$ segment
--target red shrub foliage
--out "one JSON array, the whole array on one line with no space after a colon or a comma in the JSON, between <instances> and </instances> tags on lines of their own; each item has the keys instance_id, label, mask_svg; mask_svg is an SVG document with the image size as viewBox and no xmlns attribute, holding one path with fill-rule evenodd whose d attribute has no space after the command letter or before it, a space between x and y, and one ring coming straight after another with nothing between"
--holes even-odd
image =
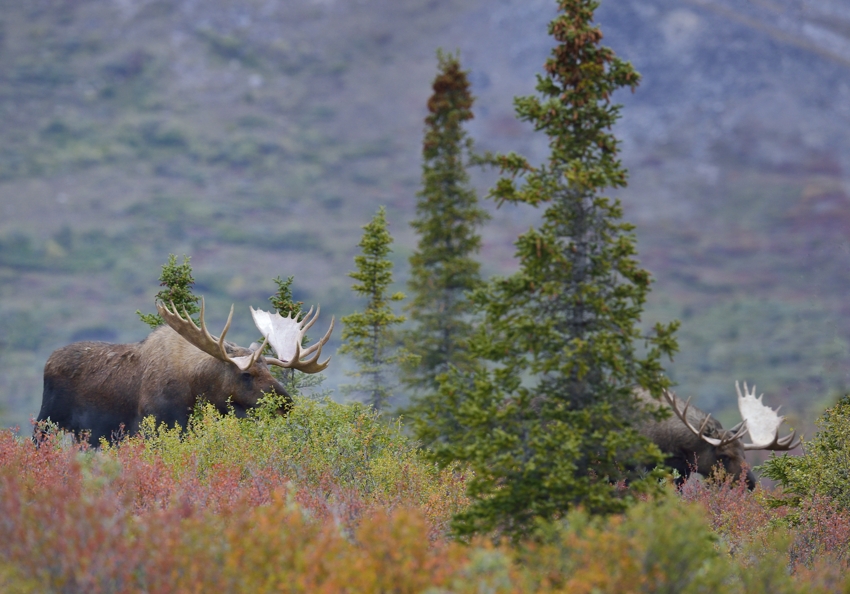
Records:
<instances>
[{"instance_id":1,"label":"red shrub foliage","mask_svg":"<svg viewBox=\"0 0 850 594\"><path fill-rule=\"evenodd\" d=\"M707 480L699 480L694 476L683 484L680 490L681 497L686 501L698 503L707 511L712 528L727 541L733 551L770 523L775 514L764 505L761 497L749 491L744 480L735 481L733 477L720 471Z\"/></svg>"},{"instance_id":2,"label":"red shrub foliage","mask_svg":"<svg viewBox=\"0 0 850 594\"><path fill-rule=\"evenodd\" d=\"M233 455L205 460L171 457L135 438L98 452L47 435L39 445L0 431L0 592L154 593L227 591L316 593L449 591L454 592L625 592L710 591L720 583L727 592L838 592L845 586L850 538L850 515L825 497L803 502L793 516L767 506L768 495L722 476L703 481L690 481L664 501L643 501L623 516L597 520L577 512L554 525L540 543L527 543L516 549L480 542L464 545L444 539L445 521L463 500L463 474L447 474L422 497L422 469L383 468L393 481L386 488L369 490L366 478L352 481L318 465L301 476L288 476L293 465L257 465Z\"/></svg>"},{"instance_id":3,"label":"red shrub foliage","mask_svg":"<svg viewBox=\"0 0 850 594\"><path fill-rule=\"evenodd\" d=\"M145 453L143 442L131 440L105 454L58 442L49 435L37 446L3 431L0 435L0 584L4 567L14 567L18 575L32 578L42 590L69 592L204 592L215 591L366 592L392 588L398 592L418 592L428 587L445 585L462 571L466 547L434 538L426 511L400 507L393 496L387 503L368 499L352 488L345 488L326 475L309 488L296 485L278 471L246 472L242 466L220 463L205 470L203 480L187 472L178 480L163 459Z\"/></svg>"},{"instance_id":4,"label":"red shrub foliage","mask_svg":"<svg viewBox=\"0 0 850 594\"><path fill-rule=\"evenodd\" d=\"M808 568L815 567L820 560L827 560L829 566L846 567L850 553L850 514L828 498L816 495L812 499L801 502L795 524L795 534L789 550L791 563L796 567L802 565Z\"/></svg>"}]
</instances>

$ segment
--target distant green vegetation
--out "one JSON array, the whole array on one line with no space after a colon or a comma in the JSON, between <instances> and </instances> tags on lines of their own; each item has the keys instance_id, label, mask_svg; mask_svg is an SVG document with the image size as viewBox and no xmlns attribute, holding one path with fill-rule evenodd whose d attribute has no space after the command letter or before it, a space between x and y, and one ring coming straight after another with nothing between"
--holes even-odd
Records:
<instances>
[{"instance_id":1,"label":"distant green vegetation","mask_svg":"<svg viewBox=\"0 0 850 594\"><path fill-rule=\"evenodd\" d=\"M6 236L0 236L0 266L21 270L77 273L107 270L123 257L128 257L132 251L132 245L118 237L110 237L105 232L96 230L81 232L72 231L69 227L64 227L46 241L40 241L25 233L12 233Z\"/></svg>"},{"instance_id":2,"label":"distant green vegetation","mask_svg":"<svg viewBox=\"0 0 850 594\"><path fill-rule=\"evenodd\" d=\"M40 324L33 312L28 309L7 311L0 319L0 352L5 349L16 350L37 351L48 336L47 328Z\"/></svg>"},{"instance_id":3,"label":"distant green vegetation","mask_svg":"<svg viewBox=\"0 0 850 594\"><path fill-rule=\"evenodd\" d=\"M743 296L732 298L707 299L686 297L677 302L668 295L656 295L650 301L646 318L655 320L662 315L678 316L683 320L679 336L682 345L686 345L668 368L671 376L687 396L695 395L701 398L702 406L716 411L735 408L736 401L732 384L735 379L757 382L760 388L774 397L785 389L790 395L786 408L790 407L789 412L814 414L826 396L846 388L850 342L835 326L835 313L829 304L817 299L808 300L782 299L781 295Z\"/></svg>"}]
</instances>

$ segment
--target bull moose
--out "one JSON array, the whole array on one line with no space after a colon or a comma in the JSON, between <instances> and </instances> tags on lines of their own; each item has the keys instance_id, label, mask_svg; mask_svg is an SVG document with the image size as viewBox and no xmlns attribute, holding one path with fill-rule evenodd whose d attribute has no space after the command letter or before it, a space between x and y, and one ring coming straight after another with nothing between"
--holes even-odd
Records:
<instances>
[{"instance_id":1,"label":"bull moose","mask_svg":"<svg viewBox=\"0 0 850 594\"><path fill-rule=\"evenodd\" d=\"M37 421L49 420L78 436L89 431L89 442L96 446L102 438L111 439L121 427L131 434L138 431L141 421L150 414L165 424L186 426L190 415L199 399L204 399L224 413L231 407L241 417L266 393L274 392L287 398L282 411L287 411L293 400L282 385L270 372L269 365L300 370L305 373L316 373L326 369L330 359L320 362L321 350L333 331L334 320L321 340L302 350L301 344L305 333L315 322L319 314L312 309L301 318L251 309L253 319L264 338L263 343L244 348L224 341L233 317L233 305L221 335L217 339L208 332L204 319L204 302L202 298L198 327L184 309L182 317L174 305L157 304L157 308L165 323L140 342L129 344L113 344L101 342L76 342L52 352L45 365L43 399ZM265 344L270 344L278 357L263 356Z\"/></svg>"},{"instance_id":2,"label":"bull moose","mask_svg":"<svg viewBox=\"0 0 850 594\"><path fill-rule=\"evenodd\" d=\"M664 420L648 422L641 427L641 434L653 441L666 456L666 464L679 472L683 480L694 471L707 476L717 464L722 465L726 472L736 479L740 479L745 467L745 450L763 450L786 451L799 446L799 439L795 439L795 431L780 439L779 428L784 419L774 410L762 403L763 394L756 398L754 385L750 393L745 381L743 394L736 380L739 408L743 421L726 431L719 422L703 411L690 404L690 398L682 407L678 398L671 392L665 391L661 406L668 406L674 414ZM751 471L747 469L745 478L749 489L755 488L756 480ZM646 391L640 391L637 396L643 401L658 404ZM743 439L746 434L750 435L751 443L744 443Z\"/></svg>"}]
</instances>

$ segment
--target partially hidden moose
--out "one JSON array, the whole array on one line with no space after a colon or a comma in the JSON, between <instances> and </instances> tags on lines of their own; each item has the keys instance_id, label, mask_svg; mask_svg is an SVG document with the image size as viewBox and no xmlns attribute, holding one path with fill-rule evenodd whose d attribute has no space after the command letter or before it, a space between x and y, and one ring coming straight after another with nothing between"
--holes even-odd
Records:
<instances>
[{"instance_id":1,"label":"partially hidden moose","mask_svg":"<svg viewBox=\"0 0 850 594\"><path fill-rule=\"evenodd\" d=\"M745 452L749 450L763 450L786 451L799 446L799 439L795 440L795 431L780 439L778 430L784 419L774 410L762 403L763 394L756 398L754 385L750 392L745 381L743 394L736 380L739 409L743 420L729 430L723 429L722 425L709 414L691 405L689 400L682 405L673 392L665 391L661 405L668 406L674 414L664 420L647 422L641 428L641 433L654 442L666 456L666 464L679 472L681 484L694 470L707 477L718 463L736 480L741 479L746 463ZM647 403L660 404L645 391L640 391L636 396ZM755 487L756 479L748 468L744 476L750 490ZM748 433L752 443L744 443L743 439Z\"/></svg>"}]
</instances>

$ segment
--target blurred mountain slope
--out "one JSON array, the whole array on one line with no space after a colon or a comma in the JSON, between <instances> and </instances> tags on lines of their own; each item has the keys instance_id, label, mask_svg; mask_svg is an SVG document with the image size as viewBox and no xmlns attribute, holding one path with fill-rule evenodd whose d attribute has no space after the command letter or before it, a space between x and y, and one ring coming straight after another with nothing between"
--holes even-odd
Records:
<instances>
[{"instance_id":1,"label":"blurred mountain slope","mask_svg":"<svg viewBox=\"0 0 850 594\"><path fill-rule=\"evenodd\" d=\"M354 308L347 276L361 231L379 204L386 204L396 245L397 276L402 282L415 239L408 228L418 187L422 125L437 48L460 49L478 99L471 132L481 150L514 150L538 159L545 155L545 140L513 117L512 97L530 92L551 46L545 27L556 6L551 0L292 0L284 1L168 0L1 0L0 5L0 398L6 423L23 423L39 409L41 367L50 350L77 339L138 340L147 332L132 312L151 311L160 266L170 253L192 255L198 293L207 296L211 328L222 322L229 302L237 302L233 338L244 343L254 339L246 305L261 306L274 289L271 277L296 275L296 298L322 304L324 312L341 315ZM645 322L682 318L681 353L669 370L684 392L713 410L730 406L734 379L754 381L806 421L833 391L847 385L849 326L845 321L850 221L847 174L850 169L850 16L841 2L755 1L743 4L724 0L620 0L604 2L597 15L607 42L645 77L636 94L615 97L625 105L618 131L633 183L620 195L638 229L642 260L657 278ZM536 220L533 210L501 209L486 230L483 257L487 274L511 271L513 238ZM475 174L483 196L493 174Z\"/></svg>"}]
</instances>

